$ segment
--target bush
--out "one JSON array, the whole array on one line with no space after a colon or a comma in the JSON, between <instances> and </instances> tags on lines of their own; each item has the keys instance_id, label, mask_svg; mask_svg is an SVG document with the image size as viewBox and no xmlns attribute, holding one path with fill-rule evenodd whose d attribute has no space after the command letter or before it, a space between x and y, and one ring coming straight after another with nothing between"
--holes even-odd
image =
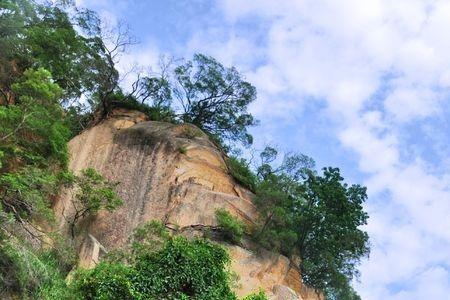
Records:
<instances>
[{"instance_id":1,"label":"bush","mask_svg":"<svg viewBox=\"0 0 450 300\"><path fill-rule=\"evenodd\" d=\"M132 268L121 263L108 263L102 262L93 269L91 270L79 270L74 278L74 282L71 288L73 294L77 296L77 299L87 299L122 300L135 299L139 298L137 293L134 291L131 280L136 275Z\"/></svg>"},{"instance_id":2,"label":"bush","mask_svg":"<svg viewBox=\"0 0 450 300\"><path fill-rule=\"evenodd\" d=\"M168 299L233 300L237 299L229 286L230 277L227 268L229 257L226 251L221 247L205 240L196 240L190 241L182 237L176 237L168 240L163 249L157 252L139 252L138 256L133 259L134 263L129 266L119 263L102 263L92 270L86 271L80 271L76 274L72 287L81 299Z\"/></svg>"},{"instance_id":3,"label":"bush","mask_svg":"<svg viewBox=\"0 0 450 300\"><path fill-rule=\"evenodd\" d=\"M250 295L249 295L242 300L268 300L268 299L264 291L262 290L261 289L258 293L254 293Z\"/></svg>"},{"instance_id":4,"label":"bush","mask_svg":"<svg viewBox=\"0 0 450 300\"><path fill-rule=\"evenodd\" d=\"M256 185L257 179L256 175L251 171L246 160L242 158L240 159L234 157L230 157L228 161L228 166L230 174L236 179L236 181L253 192L255 192Z\"/></svg>"},{"instance_id":5,"label":"bush","mask_svg":"<svg viewBox=\"0 0 450 300\"><path fill-rule=\"evenodd\" d=\"M166 242L170 239L170 235L167 231L165 226L159 221L153 220L135 229L132 238L131 246L134 256L140 257L140 256L159 251L164 247Z\"/></svg>"},{"instance_id":6,"label":"bush","mask_svg":"<svg viewBox=\"0 0 450 300\"><path fill-rule=\"evenodd\" d=\"M244 232L245 225L239 220L224 209L220 209L216 211L216 215L217 221L219 226L223 232L226 240L233 243L240 243Z\"/></svg>"}]
</instances>

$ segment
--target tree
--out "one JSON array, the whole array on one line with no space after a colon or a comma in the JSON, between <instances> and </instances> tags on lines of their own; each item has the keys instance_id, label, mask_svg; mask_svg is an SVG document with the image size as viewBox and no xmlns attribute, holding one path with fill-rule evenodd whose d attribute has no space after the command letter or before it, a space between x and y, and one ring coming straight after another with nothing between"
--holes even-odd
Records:
<instances>
[{"instance_id":1,"label":"tree","mask_svg":"<svg viewBox=\"0 0 450 300\"><path fill-rule=\"evenodd\" d=\"M1 155L0 182L0 200L1 214L6 216L15 222L2 222L1 229L9 231L16 225L30 236L42 242L42 233L32 222L37 220L49 222L53 221L53 214L50 207L60 185L60 174L64 172L68 162L67 143L69 136L69 131L63 119L63 110L59 103L63 91L53 80L49 72L43 68L26 70L10 87L10 91L14 94L14 101L6 105L0 105L0 151Z\"/></svg>"},{"instance_id":2,"label":"tree","mask_svg":"<svg viewBox=\"0 0 450 300\"><path fill-rule=\"evenodd\" d=\"M349 283L358 273L356 268L361 258L369 254L368 235L358 227L367 224L368 215L363 209L362 204L367 199L366 188L359 185L348 185L344 183L338 168L323 168L323 177L310 173L303 185L305 189L305 201L299 211L297 224L299 231L298 247L303 262L301 266L304 281L311 286L333 295L337 293L343 294L338 299L357 299L347 290L351 289ZM343 298L344 290L348 297Z\"/></svg>"},{"instance_id":3,"label":"tree","mask_svg":"<svg viewBox=\"0 0 450 300\"><path fill-rule=\"evenodd\" d=\"M230 140L239 141L247 145L252 143L252 137L246 130L257 123L251 114L247 111L248 105L256 99L256 88L244 80L242 76L234 67L226 68L212 57L201 54L195 54L193 60L178 65L174 68L164 72L159 76L152 76L144 78L141 82L148 88L141 101L153 101L152 105L170 104L175 105L180 121L193 124L215 137L222 143Z\"/></svg>"},{"instance_id":4,"label":"tree","mask_svg":"<svg viewBox=\"0 0 450 300\"><path fill-rule=\"evenodd\" d=\"M329 299L338 299L351 300L359 298L350 285L351 280L358 275L356 267L361 258L369 254L368 235L359 228L367 223L368 216L361 206L367 197L365 188L359 185L348 186L343 180L338 168L325 168L321 176L311 169L314 165L311 159L303 155L287 155L278 167L273 167L278 153L275 148L266 148L261 154L262 162L258 169L259 181L256 190L255 203L260 213L260 227L256 234L256 239L264 246L270 249L277 249L287 255L294 253L300 256L301 260L302 277L305 283L312 287L324 292Z\"/></svg>"},{"instance_id":5,"label":"tree","mask_svg":"<svg viewBox=\"0 0 450 300\"><path fill-rule=\"evenodd\" d=\"M259 181L256 190L256 196L254 201L260 212L260 219L261 226L256 235L256 239L266 247L278 250L287 256L297 251L295 248L295 244L298 238L298 233L295 227L295 219L298 208L302 201L303 189L300 183L305 174L314 166L314 163L309 157L299 154L286 155L280 165L275 168L272 163L276 161L278 151L272 147L267 147L260 153L261 163L257 170Z\"/></svg>"},{"instance_id":6,"label":"tree","mask_svg":"<svg viewBox=\"0 0 450 300\"><path fill-rule=\"evenodd\" d=\"M125 23L119 22L117 26L112 28L101 26L100 22L96 16L86 15L94 21L84 22L97 29L93 31L95 35L91 36L91 41L94 54L94 59L92 68L95 70L93 78L94 84L94 95L91 104L99 114L100 120L107 116L115 101L123 101L127 98L122 95L122 91L120 87L120 76L116 66L121 56L129 46L135 44L136 40L131 36L129 28Z\"/></svg>"},{"instance_id":7,"label":"tree","mask_svg":"<svg viewBox=\"0 0 450 300\"><path fill-rule=\"evenodd\" d=\"M85 217L94 215L99 211L103 209L110 211L114 210L123 203L122 199L116 194L115 190L116 184L110 182L105 179L93 168L89 168L82 171L80 176L75 177L72 179L76 193L71 202L74 208L74 213L69 218L65 217L69 221L70 231L73 239L75 236L75 229L80 220L84 219Z\"/></svg>"},{"instance_id":8,"label":"tree","mask_svg":"<svg viewBox=\"0 0 450 300\"><path fill-rule=\"evenodd\" d=\"M0 15L0 49L3 49L0 53L0 105L8 104L13 102L13 96L11 90L11 86L24 70L30 66L28 61L27 48L24 41L24 37L26 34L26 26L30 21L34 19L36 14L32 5L29 1L24 0L18 1L5 0L0 2L0 7L3 11Z\"/></svg>"},{"instance_id":9,"label":"tree","mask_svg":"<svg viewBox=\"0 0 450 300\"><path fill-rule=\"evenodd\" d=\"M0 27L2 34L0 38L0 46L2 50L0 57L1 64L0 71L0 88L1 94L0 103L10 103L14 100L9 92L12 83L21 75L24 70L31 68L45 68L51 72L54 80L64 91L62 99L66 102L70 99L76 99L87 90L92 89L92 82L94 54L92 46L89 40L79 34L75 28L73 20L60 6L46 4L25 0L14 1L4 0L0 5L2 12L0 19Z\"/></svg>"},{"instance_id":10,"label":"tree","mask_svg":"<svg viewBox=\"0 0 450 300\"><path fill-rule=\"evenodd\" d=\"M82 94L87 99L92 111L99 109L101 119L106 116L114 99L114 94L120 91L119 83L120 77L116 67L119 58L128 46L135 43L129 32L128 28L123 22L112 29L102 25L96 13L90 10L80 9L74 6L73 1L57 1L52 4L48 2L24 0L15 1L5 0L0 3L1 12L0 19L0 47L2 51L0 55L0 105L14 102L14 96L11 92L11 86L24 70L31 68L44 68L50 71L55 82L62 88L63 94L60 100L64 106L69 107L86 105L77 103ZM66 12L69 6L70 13Z\"/></svg>"}]
</instances>

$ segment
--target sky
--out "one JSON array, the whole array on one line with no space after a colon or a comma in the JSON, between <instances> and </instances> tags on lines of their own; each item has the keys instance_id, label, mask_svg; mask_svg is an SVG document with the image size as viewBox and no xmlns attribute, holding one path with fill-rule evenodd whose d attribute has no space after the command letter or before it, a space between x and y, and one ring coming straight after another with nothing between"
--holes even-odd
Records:
<instances>
[{"instance_id":1,"label":"sky","mask_svg":"<svg viewBox=\"0 0 450 300\"><path fill-rule=\"evenodd\" d=\"M261 124L252 130L257 150L268 144L276 145L285 151L301 152L315 158L318 167L332 166L339 167L347 182L367 185L369 197L365 207L370 216L367 228L371 243L371 256L360 265L361 278L353 285L364 300L392 299L397 300L434 299L449 299L450 280L450 130L448 101L450 92L450 1L414 0L262 0L258 1L226 0L209 1L205 0L77 0L78 4L98 11L104 20L112 24L122 20L127 22L140 43L129 50L118 66L123 70L134 63L144 66L156 66L161 54L190 59L197 52L211 55L227 66L235 66L258 90L258 100L249 108Z\"/></svg>"}]
</instances>

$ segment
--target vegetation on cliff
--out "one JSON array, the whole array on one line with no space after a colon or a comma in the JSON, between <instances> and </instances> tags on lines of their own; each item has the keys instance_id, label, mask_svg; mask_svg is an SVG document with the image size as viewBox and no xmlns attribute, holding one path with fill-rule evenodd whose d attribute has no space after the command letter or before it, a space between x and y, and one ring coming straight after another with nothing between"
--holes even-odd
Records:
<instances>
[{"instance_id":1,"label":"vegetation on cliff","mask_svg":"<svg viewBox=\"0 0 450 300\"><path fill-rule=\"evenodd\" d=\"M321 174L314 170L314 161L305 155L297 154L286 154L279 164L278 151L272 147L266 147L260 154L261 161L255 168L257 172L253 173L245 159L231 161L232 165L238 163L239 167L233 166L234 170L239 170L237 182L252 182L255 194L254 202L260 214L259 224L253 234L254 240L267 249L277 251L288 256L299 255L303 281L310 286L325 293L328 299L360 299L349 283L358 275L357 266L362 258L369 254L368 234L359 227L367 224L368 216L362 205L367 198L365 186L346 184L338 168L324 168Z\"/></svg>"},{"instance_id":2,"label":"vegetation on cliff","mask_svg":"<svg viewBox=\"0 0 450 300\"><path fill-rule=\"evenodd\" d=\"M117 106L139 109L152 119L177 123L187 122L195 124L226 150L230 149L230 141L238 141L247 146L253 142L247 128L258 123L247 110L250 103L256 99L256 90L234 67L227 68L211 57L199 54L186 61L167 60L162 62L158 74L140 75L129 90L122 89L116 65L121 53L135 41L123 25L111 30L102 26L95 12L77 8L69 1L56 1L56 5L26 0L0 0L0 139L0 296L15 294L24 299L140 299L237 299L230 287L230 277L227 271L228 256L222 248L205 240L188 240L163 234L161 239L149 240L145 230L137 231L131 252L123 253L121 259L107 261L90 271L77 271L69 290L64 278L76 263L71 239L75 237L77 224L87 216L94 215L101 209L113 210L122 202L115 192L115 184L108 181L91 168L76 176L68 171L67 141L82 130L99 122ZM345 184L338 168L325 168L322 173L315 171L313 160L303 155L288 155L280 160L276 149L268 147L260 153L261 163L251 168L244 158L231 157L228 164L230 172L238 182L255 193L255 202L260 214L259 226L253 233L254 240L267 249L300 256L303 280L314 288L324 291L330 299L359 299L349 283L357 274L356 267L360 259L368 253L368 236L359 226L366 224L368 217L361 206L367 197L365 187ZM71 226L71 238L48 230L54 219L52 207L58 194L68 186L77 191L72 199L75 213L66 217ZM219 225L228 241L238 243L244 234L244 226L226 211L220 210L217 215ZM245 299L263 299L265 295L257 294Z\"/></svg>"},{"instance_id":3,"label":"vegetation on cliff","mask_svg":"<svg viewBox=\"0 0 450 300\"><path fill-rule=\"evenodd\" d=\"M74 280L71 286L79 299L164 299L237 300L236 296L230 287L232 283L228 267L230 259L225 249L205 239L188 240L180 236L170 236L164 229L162 223L152 222L136 230L131 248L125 249L119 254L117 252L91 270L81 270L74 276ZM245 299L265 299L265 295L253 295ZM151 248L141 246L150 242Z\"/></svg>"}]
</instances>

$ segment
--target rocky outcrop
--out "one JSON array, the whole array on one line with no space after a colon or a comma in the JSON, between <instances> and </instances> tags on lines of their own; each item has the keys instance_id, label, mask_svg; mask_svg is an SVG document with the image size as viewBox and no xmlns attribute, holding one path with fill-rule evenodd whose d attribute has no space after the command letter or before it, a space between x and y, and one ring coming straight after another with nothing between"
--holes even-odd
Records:
<instances>
[{"instance_id":1,"label":"rocky outcrop","mask_svg":"<svg viewBox=\"0 0 450 300\"><path fill-rule=\"evenodd\" d=\"M216 226L215 211L219 208L224 208L251 225L258 216L251 200L251 193L240 186L229 176L223 155L204 133L192 125L176 125L167 123L148 121L142 113L117 108L107 120L75 137L69 144L70 156L70 167L75 173L92 166L111 181L118 182L118 192L125 204L112 213L103 211L83 225L83 230L80 265L91 268L107 250L124 245L132 232L136 227L150 220L156 219L177 227ZM303 286L298 269L286 257L268 253L256 253L242 247L227 245L232 259L232 268L237 274L239 278L236 288L238 295L242 296L262 288L274 299L319 299L309 297L307 288ZM59 217L61 230L67 230L66 216L70 215L72 211L69 191L59 199L54 208Z\"/></svg>"}]
</instances>

